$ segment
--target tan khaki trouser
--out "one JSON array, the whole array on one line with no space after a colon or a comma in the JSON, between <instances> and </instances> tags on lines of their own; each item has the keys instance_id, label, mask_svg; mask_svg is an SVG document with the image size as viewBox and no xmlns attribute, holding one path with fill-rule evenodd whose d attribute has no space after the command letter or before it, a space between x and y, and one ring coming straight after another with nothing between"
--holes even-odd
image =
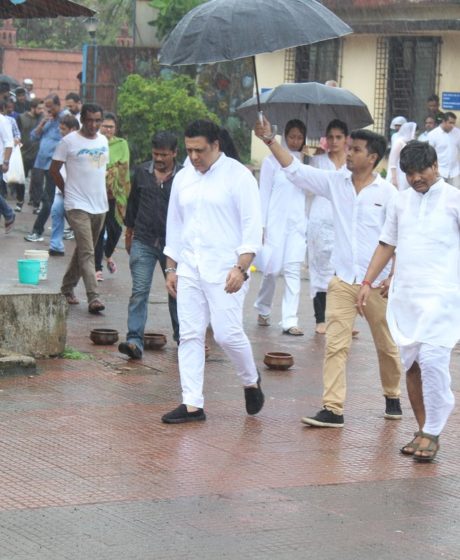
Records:
<instances>
[{"instance_id":1,"label":"tan khaki trouser","mask_svg":"<svg viewBox=\"0 0 460 560\"><path fill-rule=\"evenodd\" d=\"M95 272L95 265L94 250L104 223L106 214L91 214L82 210L74 209L66 212L67 220L75 235L76 247L62 281L61 291L63 294L72 293L79 280L82 276L86 291L88 303L99 297Z\"/></svg>"},{"instance_id":2,"label":"tan khaki trouser","mask_svg":"<svg viewBox=\"0 0 460 560\"><path fill-rule=\"evenodd\" d=\"M323 400L323 406L337 414L343 414L343 407L346 395L346 364L352 339L352 331L357 312L356 303L360 285L351 285L334 276L328 286L326 306L326 344L323 368L323 381L324 385ZM378 357L381 382L384 396L397 398L400 394L401 365L397 348L390 334L386 320L386 312L387 300L380 295L380 289L376 288L371 290L365 309L365 317L370 327Z\"/></svg>"}]
</instances>

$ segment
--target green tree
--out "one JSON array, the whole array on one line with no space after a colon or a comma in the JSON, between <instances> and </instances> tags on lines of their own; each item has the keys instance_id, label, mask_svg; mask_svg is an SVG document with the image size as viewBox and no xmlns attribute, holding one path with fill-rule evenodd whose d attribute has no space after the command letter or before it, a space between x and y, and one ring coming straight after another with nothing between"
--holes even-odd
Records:
<instances>
[{"instance_id":1,"label":"green tree","mask_svg":"<svg viewBox=\"0 0 460 560\"><path fill-rule=\"evenodd\" d=\"M90 41L84 25L84 18L58 18L42 19L15 19L15 25L18 31L18 46L41 48L73 50L80 50L83 43ZM99 23L96 36L98 44L114 45L122 24L132 24L132 0L90 0L84 4L96 10Z\"/></svg>"},{"instance_id":2,"label":"green tree","mask_svg":"<svg viewBox=\"0 0 460 560\"><path fill-rule=\"evenodd\" d=\"M120 118L123 133L129 142L133 161L137 163L151 158L151 137L156 131L167 130L174 132L178 135L180 157L184 158L183 132L186 126L195 119L207 117L219 123L218 117L207 109L201 98L201 93L194 80L184 75L180 75L167 79L162 78L152 79L146 79L136 74L132 74L124 82L119 90L118 101L118 114Z\"/></svg>"},{"instance_id":3,"label":"green tree","mask_svg":"<svg viewBox=\"0 0 460 560\"><path fill-rule=\"evenodd\" d=\"M152 25L156 27L158 36L160 39L166 36L175 26L183 16L195 7L207 0L151 0L150 5L158 10L158 17L150 23Z\"/></svg>"}]
</instances>

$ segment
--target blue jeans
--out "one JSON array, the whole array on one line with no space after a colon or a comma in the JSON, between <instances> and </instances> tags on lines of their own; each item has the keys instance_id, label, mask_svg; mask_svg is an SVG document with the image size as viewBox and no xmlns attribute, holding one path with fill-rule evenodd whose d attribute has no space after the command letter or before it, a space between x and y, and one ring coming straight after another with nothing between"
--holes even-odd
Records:
<instances>
[{"instance_id":1,"label":"blue jeans","mask_svg":"<svg viewBox=\"0 0 460 560\"><path fill-rule=\"evenodd\" d=\"M64 223L64 198L61 194L56 194L51 209L51 222L52 220L51 230L50 249L55 251L64 252L65 248L63 241Z\"/></svg>"},{"instance_id":2,"label":"blue jeans","mask_svg":"<svg viewBox=\"0 0 460 560\"><path fill-rule=\"evenodd\" d=\"M155 267L157 262L159 262L164 276L164 270L166 262L166 258L161 249L153 248L144 244L138 240L134 239L131 247L129 263L132 279L132 293L129 301L128 312L128 327L127 342L135 344L143 352L143 341L145 325L147 320L148 301ZM168 296L168 304L173 330L173 337L175 341L179 341L179 325L177 315L177 306L175 298Z\"/></svg>"},{"instance_id":3,"label":"blue jeans","mask_svg":"<svg viewBox=\"0 0 460 560\"><path fill-rule=\"evenodd\" d=\"M4 198L0 194L0 215L4 215L5 222L9 222L13 219L14 213L13 209L11 208Z\"/></svg>"}]
</instances>

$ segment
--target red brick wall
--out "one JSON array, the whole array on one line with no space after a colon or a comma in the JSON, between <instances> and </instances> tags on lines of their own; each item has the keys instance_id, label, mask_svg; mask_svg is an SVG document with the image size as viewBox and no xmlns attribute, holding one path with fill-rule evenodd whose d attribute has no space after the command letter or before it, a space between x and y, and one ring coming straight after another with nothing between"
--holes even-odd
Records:
<instances>
[{"instance_id":1,"label":"red brick wall","mask_svg":"<svg viewBox=\"0 0 460 560\"><path fill-rule=\"evenodd\" d=\"M31 78L34 83L34 91L38 97L43 97L52 92L58 94L62 100L69 91L79 92L80 83L76 77L82 69L82 52L59 51L40 49L16 48L5 48L3 52L3 64L2 73L15 77L20 84L24 78Z\"/></svg>"}]
</instances>

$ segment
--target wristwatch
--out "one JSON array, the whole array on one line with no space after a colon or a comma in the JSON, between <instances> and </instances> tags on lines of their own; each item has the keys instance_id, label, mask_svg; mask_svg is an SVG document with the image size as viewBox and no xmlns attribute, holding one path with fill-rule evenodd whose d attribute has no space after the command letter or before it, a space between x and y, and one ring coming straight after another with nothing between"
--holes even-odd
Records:
<instances>
[{"instance_id":1,"label":"wristwatch","mask_svg":"<svg viewBox=\"0 0 460 560\"><path fill-rule=\"evenodd\" d=\"M165 268L164 271L166 274L171 272L176 273L176 268L172 267L167 267L169 268Z\"/></svg>"}]
</instances>

